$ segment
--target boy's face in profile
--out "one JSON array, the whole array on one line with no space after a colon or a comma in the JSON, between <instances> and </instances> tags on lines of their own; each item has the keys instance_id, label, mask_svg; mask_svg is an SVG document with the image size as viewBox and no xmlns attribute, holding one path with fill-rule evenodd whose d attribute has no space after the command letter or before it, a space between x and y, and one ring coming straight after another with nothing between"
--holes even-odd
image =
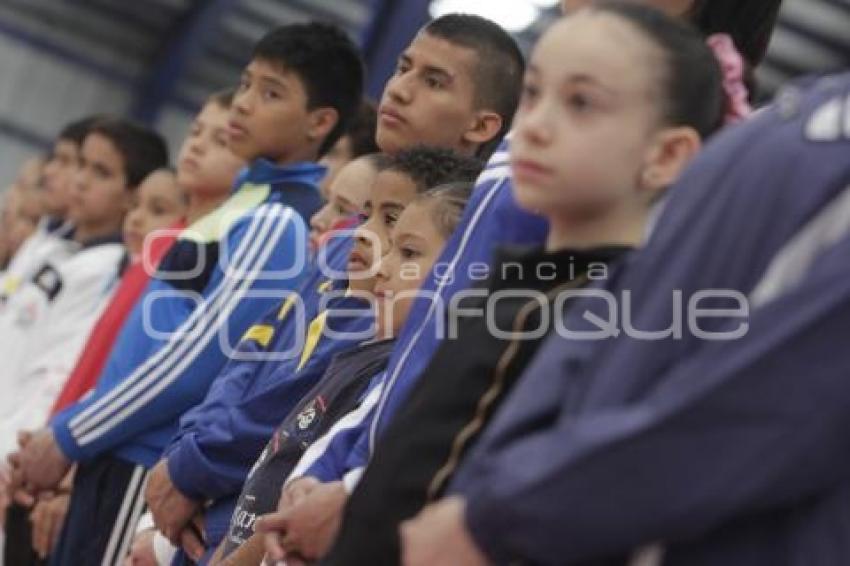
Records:
<instances>
[{"instance_id":1,"label":"boy's face in profile","mask_svg":"<svg viewBox=\"0 0 850 566\"><path fill-rule=\"evenodd\" d=\"M125 163L122 155L108 138L98 133L92 133L85 138L81 152L80 166L75 175L71 192L69 210L69 218L78 226L89 226L120 222L129 206L130 193L125 172Z\"/></svg>"},{"instance_id":2,"label":"boy's face in profile","mask_svg":"<svg viewBox=\"0 0 850 566\"><path fill-rule=\"evenodd\" d=\"M179 152L177 170L177 181L182 188L193 194L203 194L207 196L227 196L239 170L246 162L232 151L228 130L229 110L215 102L209 102L202 109L193 122Z\"/></svg>"},{"instance_id":3,"label":"boy's face in profile","mask_svg":"<svg viewBox=\"0 0 850 566\"><path fill-rule=\"evenodd\" d=\"M79 148L77 144L70 140L59 139L54 145L52 153L45 165L43 173L44 200L43 205L47 214L57 216L63 216L67 211L72 185L79 163Z\"/></svg>"},{"instance_id":4,"label":"boy's face in profile","mask_svg":"<svg viewBox=\"0 0 850 566\"><path fill-rule=\"evenodd\" d=\"M250 63L244 72L230 111L229 130L231 149L247 162L262 157L281 164L305 159L311 160L316 156L304 155L305 147L310 147L316 140L311 140L312 112L308 110L308 96L302 80L294 73L278 65L257 58Z\"/></svg>"},{"instance_id":5,"label":"boy's face in profile","mask_svg":"<svg viewBox=\"0 0 850 566\"><path fill-rule=\"evenodd\" d=\"M390 233L404 209L416 197L417 189L415 182L408 175L395 171L387 170L377 174L364 207L365 222L358 228L347 268L350 278L350 288L358 290L370 290L374 283L373 275L378 259L389 250Z\"/></svg>"},{"instance_id":6,"label":"boy's face in profile","mask_svg":"<svg viewBox=\"0 0 850 566\"><path fill-rule=\"evenodd\" d=\"M436 202L430 202L414 202L405 208L393 229L389 248L380 260L380 264L375 280L377 334L378 338L389 338L397 336L407 319L419 289L442 251L446 239L434 222Z\"/></svg>"},{"instance_id":7,"label":"boy's face in profile","mask_svg":"<svg viewBox=\"0 0 850 566\"><path fill-rule=\"evenodd\" d=\"M392 153L418 145L425 145L450 148L465 153L472 153L477 145L467 137L476 126L477 120L474 72L478 63L478 56L474 51L429 34L424 31L419 33L399 59L396 71L387 83L380 105L376 140L382 151Z\"/></svg>"}]
</instances>

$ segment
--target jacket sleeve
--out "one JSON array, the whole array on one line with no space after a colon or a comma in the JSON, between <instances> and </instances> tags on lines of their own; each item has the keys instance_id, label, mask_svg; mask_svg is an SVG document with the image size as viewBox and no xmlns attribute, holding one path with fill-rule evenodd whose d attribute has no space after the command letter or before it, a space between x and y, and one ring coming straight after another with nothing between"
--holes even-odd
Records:
<instances>
[{"instance_id":1,"label":"jacket sleeve","mask_svg":"<svg viewBox=\"0 0 850 566\"><path fill-rule=\"evenodd\" d=\"M186 495L198 499L215 499L238 492L255 461L281 421L281 414L289 413L287 409L304 396L315 381L308 376L316 374L310 363L298 372L296 362L285 362L275 370L273 386L241 398L225 398L213 403L207 402L202 421L198 422L172 446L167 456L169 473L177 488ZM244 373L244 379L251 379L252 375Z\"/></svg>"},{"instance_id":2,"label":"jacket sleeve","mask_svg":"<svg viewBox=\"0 0 850 566\"><path fill-rule=\"evenodd\" d=\"M56 416L52 424L58 443L65 454L73 460L92 458L155 426L175 420L190 407L202 401L210 384L224 365L230 352L223 346L233 343L235 337L241 337L256 318L281 300L282 293L296 289L303 270L296 267L304 261L300 251L304 238L303 222L288 208L276 204L261 206L235 223L224 239L221 258L200 302L186 320L145 363L113 387L98 386L92 395Z\"/></svg>"},{"instance_id":3,"label":"jacket sleeve","mask_svg":"<svg viewBox=\"0 0 850 566\"><path fill-rule=\"evenodd\" d=\"M705 343L696 353L668 370L656 389L628 405L582 414L541 415L507 404L501 408L498 437L486 435L456 477L451 490L467 498L467 524L480 547L498 564L518 558L546 565L556 555L563 564L629 551L645 543L680 540L708 532L730 518L791 504L833 486L850 475L850 454L846 447L846 432L850 426L850 353L841 342L850 312L846 267L828 274L819 269L816 282L811 282L751 313L749 333L741 340ZM544 429L534 421L554 423Z\"/></svg>"},{"instance_id":4,"label":"jacket sleeve","mask_svg":"<svg viewBox=\"0 0 850 566\"><path fill-rule=\"evenodd\" d=\"M170 452L186 434L190 434L196 426L200 426L214 419L213 415L216 408L227 403L229 399L240 399L251 386L253 378L264 364L264 353L270 340L274 339L275 327L278 323L277 317L279 306L275 305L262 319L257 320L242 337L237 347L238 356L229 360L213 382L203 402L191 408L180 418L180 428L165 453Z\"/></svg>"},{"instance_id":5,"label":"jacket sleeve","mask_svg":"<svg viewBox=\"0 0 850 566\"><path fill-rule=\"evenodd\" d=\"M375 415L376 406L381 395L384 373L375 378L359 407L343 417L324 435L309 447L291 473L287 481L306 476L313 477L325 483L342 480L353 470L349 467L353 462L352 457L362 449L368 458L368 444L369 430Z\"/></svg>"},{"instance_id":6,"label":"jacket sleeve","mask_svg":"<svg viewBox=\"0 0 850 566\"><path fill-rule=\"evenodd\" d=\"M176 487L186 496L195 499L212 499L216 497L223 479L233 480L235 474L229 473L221 465L215 466L208 455L198 447L196 429L211 425L220 440L233 440L233 435L227 434L228 429L213 419L212 415L219 411L227 412L227 400L245 390L253 379L258 363L245 361L230 362L214 382L210 391L202 403L194 407L181 418L180 430L165 452L170 476ZM242 447L234 442L233 448L238 450Z\"/></svg>"}]
</instances>

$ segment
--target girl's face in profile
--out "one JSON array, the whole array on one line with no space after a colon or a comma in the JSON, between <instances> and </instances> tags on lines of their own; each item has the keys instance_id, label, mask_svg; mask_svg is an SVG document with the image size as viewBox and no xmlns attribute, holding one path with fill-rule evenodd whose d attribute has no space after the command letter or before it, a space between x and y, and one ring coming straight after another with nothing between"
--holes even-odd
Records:
<instances>
[{"instance_id":1,"label":"girl's face in profile","mask_svg":"<svg viewBox=\"0 0 850 566\"><path fill-rule=\"evenodd\" d=\"M397 335L407 318L417 292L442 251L446 239L436 225L433 212L434 200L412 202L402 213L393 231L388 252L382 257L376 280L374 292L376 300L377 334L378 338L389 338Z\"/></svg>"},{"instance_id":2,"label":"girl's face in profile","mask_svg":"<svg viewBox=\"0 0 850 566\"><path fill-rule=\"evenodd\" d=\"M133 256L142 253L145 238L156 231L167 229L173 225L185 215L187 207L186 193L176 183L175 177L171 172L159 170L151 174L141 183L131 201L131 208L124 220L123 232L125 244Z\"/></svg>"}]
</instances>

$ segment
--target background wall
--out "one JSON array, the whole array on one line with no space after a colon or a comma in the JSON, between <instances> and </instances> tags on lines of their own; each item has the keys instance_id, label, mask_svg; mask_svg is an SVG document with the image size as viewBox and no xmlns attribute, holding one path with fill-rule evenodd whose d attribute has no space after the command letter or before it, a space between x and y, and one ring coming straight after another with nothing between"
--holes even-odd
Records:
<instances>
[{"instance_id":1,"label":"background wall","mask_svg":"<svg viewBox=\"0 0 850 566\"><path fill-rule=\"evenodd\" d=\"M558 13L555 0L319 0L0 0L0 191L8 185L23 158L48 150L51 138L68 121L93 113L119 113L156 125L176 150L193 114L209 92L234 84L254 42L273 26L318 18L340 24L362 45L369 70L369 92L377 98L399 52L432 13L456 8L482 13L511 26L526 51ZM811 72L850 67L850 0L785 0L781 20L760 78L767 97L793 76Z\"/></svg>"}]
</instances>

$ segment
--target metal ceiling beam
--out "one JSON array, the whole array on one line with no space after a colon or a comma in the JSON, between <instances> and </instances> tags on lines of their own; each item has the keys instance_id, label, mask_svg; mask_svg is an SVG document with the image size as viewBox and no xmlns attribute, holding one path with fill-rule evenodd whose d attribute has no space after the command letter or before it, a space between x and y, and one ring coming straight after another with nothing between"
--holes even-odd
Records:
<instances>
[{"instance_id":1,"label":"metal ceiling beam","mask_svg":"<svg viewBox=\"0 0 850 566\"><path fill-rule=\"evenodd\" d=\"M20 43L29 48L56 58L69 65L80 68L97 76L119 84L131 87L136 86L136 79L122 69L118 69L100 62L90 57L72 50L47 34L28 30L18 24L11 24L0 18L0 34Z\"/></svg>"},{"instance_id":2,"label":"metal ceiling beam","mask_svg":"<svg viewBox=\"0 0 850 566\"><path fill-rule=\"evenodd\" d=\"M209 0L205 2L196 2L186 11L167 34L157 56L150 66L151 74L137 92L131 107L131 116L145 123L153 124L168 101L174 98L180 79L188 67L203 51L205 40L214 32L222 17L236 4L236 0Z\"/></svg>"}]
</instances>

